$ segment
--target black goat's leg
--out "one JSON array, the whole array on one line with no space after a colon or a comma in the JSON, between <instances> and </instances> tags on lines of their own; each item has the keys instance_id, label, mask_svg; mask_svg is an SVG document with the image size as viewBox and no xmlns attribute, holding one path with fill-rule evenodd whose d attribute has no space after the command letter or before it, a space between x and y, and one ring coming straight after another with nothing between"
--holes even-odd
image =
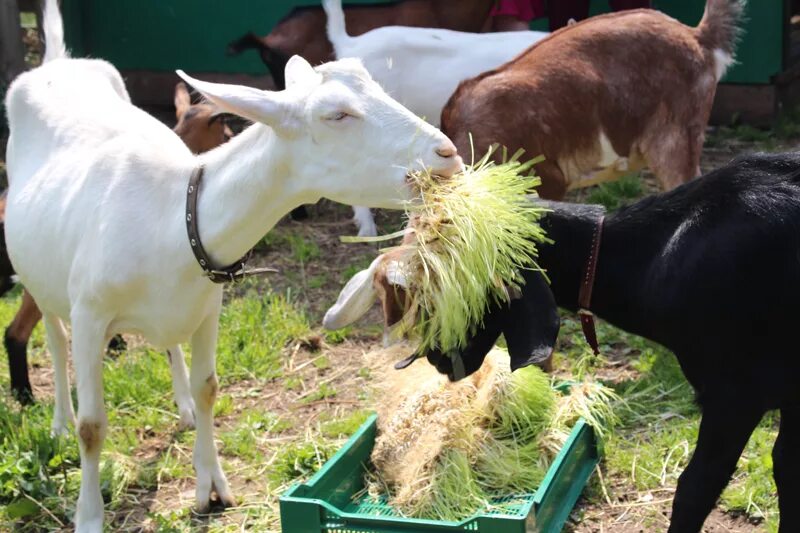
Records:
<instances>
[{"instance_id":1,"label":"black goat's leg","mask_svg":"<svg viewBox=\"0 0 800 533\"><path fill-rule=\"evenodd\" d=\"M731 401L727 403L717 399L713 405L704 406L696 448L688 465L680 477L674 499L670 526L668 532L673 533L696 533L700 531L705 520L735 470L737 462L751 434L763 416L763 411L739 402Z\"/></svg>"},{"instance_id":2,"label":"black goat's leg","mask_svg":"<svg viewBox=\"0 0 800 533\"><path fill-rule=\"evenodd\" d=\"M797 452L800 448L800 408L783 408L781 414L779 434L772 451L773 463L773 472L778 492L780 516L779 533L787 533L800 531L800 487L800 457Z\"/></svg>"},{"instance_id":3,"label":"black goat's leg","mask_svg":"<svg viewBox=\"0 0 800 533\"><path fill-rule=\"evenodd\" d=\"M42 318L41 312L30 294L24 290L21 305L11 324L5 331L4 342L8 357L12 392L22 404L31 404L34 400L32 388L29 379L27 359L27 345L35 326Z\"/></svg>"}]
</instances>

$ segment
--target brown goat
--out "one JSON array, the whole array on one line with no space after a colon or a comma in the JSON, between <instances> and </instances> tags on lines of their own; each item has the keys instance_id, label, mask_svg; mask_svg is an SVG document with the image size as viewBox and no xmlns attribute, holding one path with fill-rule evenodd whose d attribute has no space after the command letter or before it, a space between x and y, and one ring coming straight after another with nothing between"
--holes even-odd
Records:
<instances>
[{"instance_id":1,"label":"brown goat","mask_svg":"<svg viewBox=\"0 0 800 533\"><path fill-rule=\"evenodd\" d=\"M733 60L738 20L743 8L740 0L708 0L705 13L697 29L689 27L655 10L637 10L598 16L559 30L507 64L461 83L442 112L441 128L454 142L461 153L469 153L471 133L477 157L494 144L506 146L512 153L521 147L531 156L544 155L546 160L535 168L542 179L539 195L548 199L562 199L568 189L597 184L649 166L667 191L698 175L705 130L719 79Z\"/></svg>"},{"instance_id":2,"label":"brown goat","mask_svg":"<svg viewBox=\"0 0 800 533\"><path fill-rule=\"evenodd\" d=\"M233 133L224 121L224 117L214 105L207 103L199 103L192 105L190 95L187 87L182 81L176 85L174 100L177 122L173 130L184 142L191 151L196 154L210 150L224 143L232 137Z\"/></svg>"},{"instance_id":3,"label":"brown goat","mask_svg":"<svg viewBox=\"0 0 800 533\"><path fill-rule=\"evenodd\" d=\"M209 150L224 143L232 137L232 132L221 118L218 110L208 103L191 104L189 92L185 84L181 82L176 85L175 94L176 117L178 121L173 131L182 139L192 152L199 153ZM42 318L41 312L29 293L24 291L21 305L12 322L5 331L4 342L9 361L9 370L12 392L22 404L32 403L34 398L29 378L27 360L27 345L34 328ZM0 199L0 297L13 287L14 283L12 279L14 272L6 249L3 229L4 225L6 196L4 192Z\"/></svg>"},{"instance_id":4,"label":"brown goat","mask_svg":"<svg viewBox=\"0 0 800 533\"><path fill-rule=\"evenodd\" d=\"M370 5L356 4L344 5L348 33L354 37L376 28L391 25L441 28L472 32L479 32L491 10L494 0L462 0L458 2L451 0L403 0L395 2ZM300 55L314 65L335 59L333 48L326 34L326 16L320 5L296 7L274 27L270 33L262 37L249 33L229 44L228 54L237 54L247 49L254 48L258 50L262 60L268 68L278 89L284 88L285 82L283 75L286 63L292 55Z\"/></svg>"}]
</instances>

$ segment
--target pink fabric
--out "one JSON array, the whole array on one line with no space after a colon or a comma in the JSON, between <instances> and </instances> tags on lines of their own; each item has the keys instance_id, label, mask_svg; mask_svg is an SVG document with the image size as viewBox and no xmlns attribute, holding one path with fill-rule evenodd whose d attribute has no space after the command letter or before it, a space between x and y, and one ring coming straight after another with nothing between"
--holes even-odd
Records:
<instances>
[{"instance_id":1,"label":"pink fabric","mask_svg":"<svg viewBox=\"0 0 800 533\"><path fill-rule=\"evenodd\" d=\"M523 21L527 22L544 16L544 9L543 0L499 0L491 12L491 16L495 16L502 15L515 17Z\"/></svg>"}]
</instances>

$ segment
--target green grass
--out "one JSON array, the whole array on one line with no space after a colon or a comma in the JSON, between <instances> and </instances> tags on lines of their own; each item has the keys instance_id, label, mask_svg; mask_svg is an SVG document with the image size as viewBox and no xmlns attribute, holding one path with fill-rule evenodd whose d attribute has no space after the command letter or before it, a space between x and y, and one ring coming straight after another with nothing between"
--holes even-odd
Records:
<instances>
[{"instance_id":1,"label":"green grass","mask_svg":"<svg viewBox=\"0 0 800 533\"><path fill-rule=\"evenodd\" d=\"M269 477L273 484L280 486L301 478L310 476L314 473L335 453L336 449L329 442L323 441L307 440L281 449L278 453L272 467Z\"/></svg>"},{"instance_id":2,"label":"green grass","mask_svg":"<svg viewBox=\"0 0 800 533\"><path fill-rule=\"evenodd\" d=\"M288 239L292 256L294 260L302 265L307 264L311 261L319 258L322 252L316 243L301 235L295 234L291 234Z\"/></svg>"},{"instance_id":3,"label":"green grass","mask_svg":"<svg viewBox=\"0 0 800 533\"><path fill-rule=\"evenodd\" d=\"M322 425L321 432L324 437L336 439L343 438L347 438L356 432L359 427L363 424L373 411L365 409L359 409L342 418L325 421Z\"/></svg>"},{"instance_id":4,"label":"green grass","mask_svg":"<svg viewBox=\"0 0 800 533\"><path fill-rule=\"evenodd\" d=\"M361 257L354 262L354 263L347 266L342 272L340 276L340 282L343 284L348 282L353 276L359 272L368 268L371 262L371 260Z\"/></svg>"},{"instance_id":5,"label":"green grass","mask_svg":"<svg viewBox=\"0 0 800 533\"><path fill-rule=\"evenodd\" d=\"M253 293L226 304L221 317L218 351L218 371L221 383L225 384L245 378L270 379L282 376L283 361L283 348L289 340L300 338L309 332L309 324L305 318L290 301L283 297L272 295L264 297Z\"/></svg>"},{"instance_id":6,"label":"green grass","mask_svg":"<svg viewBox=\"0 0 800 533\"><path fill-rule=\"evenodd\" d=\"M751 149L773 151L780 147L780 143L800 138L800 107L781 112L771 129L759 128L746 124L735 123L719 127L706 137L706 146L715 147L723 145L727 142L735 142L754 145Z\"/></svg>"},{"instance_id":7,"label":"green grass","mask_svg":"<svg viewBox=\"0 0 800 533\"><path fill-rule=\"evenodd\" d=\"M642 196L644 192L644 187L641 179L638 174L630 174L623 177L616 181L602 184L594 188L588 195L586 199L586 203L604 205L608 210L612 211L634 202Z\"/></svg>"}]
</instances>

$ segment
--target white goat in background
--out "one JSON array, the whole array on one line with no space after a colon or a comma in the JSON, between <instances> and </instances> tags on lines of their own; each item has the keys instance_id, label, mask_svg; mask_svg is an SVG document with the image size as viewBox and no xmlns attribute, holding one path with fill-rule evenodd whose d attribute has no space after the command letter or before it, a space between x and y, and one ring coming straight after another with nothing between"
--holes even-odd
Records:
<instances>
[{"instance_id":1,"label":"white goat in background","mask_svg":"<svg viewBox=\"0 0 800 533\"><path fill-rule=\"evenodd\" d=\"M378 82L388 94L416 114L438 127L443 109L459 83L506 63L548 35L548 32L522 31L487 33L469 33L436 28L425 28L398 26L388 26L375 29L358 36L349 36L346 31L345 17L341 0L323 0L322 4L328 18L327 33L335 51L336 58L359 58L374 80ZM377 229L369 208L354 205L354 218L359 228L359 235L377 236Z\"/></svg>"},{"instance_id":2,"label":"white goat in background","mask_svg":"<svg viewBox=\"0 0 800 533\"><path fill-rule=\"evenodd\" d=\"M120 74L105 61L67 58L57 0L47 0L44 23L47 51L43 66L18 76L5 98L11 131L6 159L10 184L6 217L6 237L11 260L20 278L43 311L49 346L57 372L57 406L54 427L62 431L71 416L66 369L67 343L64 320L72 323L72 348L78 395L77 431L81 460L82 481L75 519L77 532L103 531L103 505L99 481L99 459L108 424L103 400L102 355L109 337L122 332L139 333L155 345L180 352L179 343L191 340L190 389L195 402L197 435L193 456L198 510L207 511L214 492L224 505L235 501L220 465L213 437L213 409L218 387L214 359L223 289L206 278L192 252L185 226L185 205L189 176L201 165L206 168L197 211L201 239L215 264L229 264L244 254L291 208L326 197L337 201L397 209L410 195L406 172L426 166L438 175L449 176L462 167L453 145L443 134L392 100L356 61L340 61L314 68L297 56L286 67L287 90L278 92L185 79L221 109L253 121L254 125L225 145L196 157L169 128L130 104Z\"/></svg>"}]
</instances>

